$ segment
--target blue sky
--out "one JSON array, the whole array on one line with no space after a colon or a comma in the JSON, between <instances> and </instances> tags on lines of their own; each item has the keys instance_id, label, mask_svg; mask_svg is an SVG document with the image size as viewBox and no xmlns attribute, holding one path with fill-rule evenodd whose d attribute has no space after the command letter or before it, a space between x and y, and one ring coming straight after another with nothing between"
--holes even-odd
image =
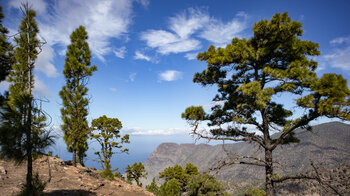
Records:
<instances>
[{"instance_id":1,"label":"blue sky","mask_svg":"<svg viewBox=\"0 0 350 196\"><path fill-rule=\"evenodd\" d=\"M50 103L44 103L44 108L52 118L52 125L56 130L61 123L60 114L61 101L58 94L64 84L64 78L62 74L66 48L70 41L69 34L80 25L84 25L88 31L90 48L92 52L92 63L98 66L98 71L90 78L89 95L91 97L89 121L102 115L120 119L123 124L124 132L137 136L147 135L156 142L149 141L154 145L160 143L159 138L167 137L169 141L182 142L194 141L189 137L189 127L180 117L185 108L191 105L204 105L207 109L212 105L211 100L215 94L215 87L204 88L192 82L193 74L206 68L206 63L195 60L196 53L207 50L209 45L224 46L229 43L233 37L248 38L252 35L252 25L259 20L271 18L276 12L288 11L292 19L303 23L304 34L303 39L320 43L321 56L316 58L319 62L318 74L330 72L340 73L350 81L350 24L349 1L303 0L288 1L272 0L241 1L187 0L170 1L156 0L30 0L33 9L37 11L37 20L41 35L47 42L37 60L35 73L36 77L35 96L48 99ZM5 14L4 25L14 34L19 25L21 14L18 8L22 0L1 0L1 4ZM0 91L7 90L8 84L3 81L0 85ZM290 104L286 99L285 104Z\"/></svg>"}]
</instances>

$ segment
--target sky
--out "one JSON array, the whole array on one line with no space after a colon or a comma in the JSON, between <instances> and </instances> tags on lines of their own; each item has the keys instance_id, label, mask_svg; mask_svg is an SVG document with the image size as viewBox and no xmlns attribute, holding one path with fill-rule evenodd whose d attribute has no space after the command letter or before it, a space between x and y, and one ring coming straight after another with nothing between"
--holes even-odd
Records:
<instances>
[{"instance_id":1,"label":"sky","mask_svg":"<svg viewBox=\"0 0 350 196\"><path fill-rule=\"evenodd\" d=\"M259 20L271 18L275 13L287 11L292 19L302 22L304 31L303 40L309 40L320 44L321 55L315 59L320 63L316 73L320 75L331 72L341 74L350 82L350 11L350 1L346 0L302 0L287 1L273 0L251 0L243 1L221 0L179 0L175 1L153 0L28 0L37 14L36 18L40 32L40 36L46 43L35 64L35 96L44 100L43 107L51 118L50 126L60 135L59 127L62 123L60 114L61 100L58 94L65 82L62 72L67 47L70 43L69 35L80 25L85 26L89 36L88 42L92 53L92 63L99 68L90 79L88 86L90 100L88 122L103 115L113 118L117 118L123 123L123 133L131 133L131 143L134 137L134 152L143 151L142 158L136 160L144 161L157 145L164 141L182 143L195 141L190 135L190 128L185 120L181 120L181 113L190 105L202 105L207 109L213 105L212 100L216 92L215 87L203 87L192 82L194 73L199 72L206 68L206 63L196 60L196 54L204 51L211 45L224 48L234 37L247 38L252 37L252 25ZM16 33L22 16L19 7L23 0L0 0L5 16L3 23L10 31L11 36ZM0 88L2 92L8 88L8 82L0 82ZM63 142L59 141L55 148L58 153ZM284 104L290 104L292 100L285 99ZM323 118L320 122L329 120Z\"/></svg>"}]
</instances>

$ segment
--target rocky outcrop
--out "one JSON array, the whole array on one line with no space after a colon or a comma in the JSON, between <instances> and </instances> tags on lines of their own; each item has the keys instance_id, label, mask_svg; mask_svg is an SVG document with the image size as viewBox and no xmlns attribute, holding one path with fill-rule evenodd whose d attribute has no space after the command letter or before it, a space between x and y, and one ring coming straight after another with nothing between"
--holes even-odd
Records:
<instances>
[{"instance_id":1,"label":"rocky outcrop","mask_svg":"<svg viewBox=\"0 0 350 196\"><path fill-rule=\"evenodd\" d=\"M137 186L131 185L117 178L111 181L100 177L100 171L84 167L78 164L76 168L55 157L44 156L44 157L34 160L34 172L39 173L40 179L47 183L44 192L48 195L92 195L97 196L101 195L136 196L151 196L152 194ZM25 182L26 170L26 165L25 163L17 165L12 161L2 159L4 160L0 160L0 167L1 171L0 176L0 188L2 196L9 196L18 193Z\"/></svg>"}]
</instances>

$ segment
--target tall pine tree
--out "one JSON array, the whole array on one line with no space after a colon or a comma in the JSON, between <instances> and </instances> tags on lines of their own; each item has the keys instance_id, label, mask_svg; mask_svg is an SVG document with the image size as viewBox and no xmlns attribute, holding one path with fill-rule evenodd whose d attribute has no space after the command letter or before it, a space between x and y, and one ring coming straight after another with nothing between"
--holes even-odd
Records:
<instances>
[{"instance_id":1,"label":"tall pine tree","mask_svg":"<svg viewBox=\"0 0 350 196\"><path fill-rule=\"evenodd\" d=\"M33 154L42 150L49 145L52 141L49 136L44 130L46 117L39 108L35 107L32 91L34 84L34 79L33 72L35 61L40 50L41 44L37 36L39 30L35 20L36 12L29 8L28 4L23 4L21 9L23 16L19 29L19 33L15 38L16 48L14 52L14 63L12 66L12 70L9 75L8 80L10 82L9 93L5 103L1 107L1 119L0 136L1 154L6 157L15 159L20 162L27 158L27 173L25 189L25 194L30 195L33 193L32 174L32 160Z\"/></svg>"},{"instance_id":2,"label":"tall pine tree","mask_svg":"<svg viewBox=\"0 0 350 196\"><path fill-rule=\"evenodd\" d=\"M66 143L68 151L73 153L73 165L76 166L77 159L78 157L79 162L83 164L83 158L88 148L87 141L89 134L89 128L87 120L89 100L87 96L88 88L86 87L88 83L88 76L92 76L92 73L97 70L96 66L90 63L91 53L87 42L88 36L84 26L80 26L70 35L71 43L68 47L68 50L66 56L63 73L66 79L66 84L62 89L59 94L62 99L63 107L61 110L63 124L61 127L64 132L64 139Z\"/></svg>"}]
</instances>

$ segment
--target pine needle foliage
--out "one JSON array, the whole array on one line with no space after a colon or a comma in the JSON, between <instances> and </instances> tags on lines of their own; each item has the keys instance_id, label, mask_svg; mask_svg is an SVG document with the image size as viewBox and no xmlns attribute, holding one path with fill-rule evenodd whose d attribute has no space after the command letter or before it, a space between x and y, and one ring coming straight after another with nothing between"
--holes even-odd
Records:
<instances>
[{"instance_id":1,"label":"pine needle foliage","mask_svg":"<svg viewBox=\"0 0 350 196\"><path fill-rule=\"evenodd\" d=\"M68 47L66 55L63 73L65 77L66 84L62 88L59 94L62 99L62 105L61 112L63 124L62 123L61 128L64 132L64 139L66 143L68 151L73 153L73 165L76 166L77 159L83 165L83 159L88 148L87 140L89 136L89 128L87 120L88 112L89 99L87 94L88 90L87 85L89 76L92 76L92 73L98 68L90 63L91 53L87 42L88 36L84 26L79 26L70 36L71 43Z\"/></svg>"},{"instance_id":2,"label":"pine needle foliage","mask_svg":"<svg viewBox=\"0 0 350 196\"><path fill-rule=\"evenodd\" d=\"M147 178L147 173L144 166L141 162L137 163L135 162L132 166L128 165L126 168L127 180L131 182L132 182L134 179L137 185L138 186L142 187L142 183L140 181L141 178Z\"/></svg>"},{"instance_id":3,"label":"pine needle foliage","mask_svg":"<svg viewBox=\"0 0 350 196\"><path fill-rule=\"evenodd\" d=\"M313 57L320 55L319 45L311 41L305 41L301 39L303 32L301 23L290 18L287 12L275 14L270 20L261 20L253 25L253 38L233 38L231 44L228 44L225 48L210 46L207 51L198 54L197 59L207 63L207 68L201 72L194 75L193 81L204 86L216 85L218 89L218 93L212 100L218 104L211 108L211 112L206 114L201 106L190 106L182 115L193 128L193 134L201 138L226 141L243 141L257 143L264 151L264 159L242 155L235 156L217 167L219 168L234 164L245 164L263 167L266 172L266 194L270 196L274 194L274 181L273 172L274 162L272 152L278 146L299 141L294 135L296 128L303 128L310 129L309 122L323 116L331 118L338 118L344 120L350 120L350 92L347 86L347 81L340 75L331 73L318 77L316 72L317 64ZM284 95L296 107L292 108L284 106L279 98ZM199 131L200 122L206 122L209 127L208 135ZM277 138L271 138L272 131L278 131L282 134ZM260 134L248 132L248 127L254 127Z\"/></svg>"},{"instance_id":4,"label":"pine needle foliage","mask_svg":"<svg viewBox=\"0 0 350 196\"><path fill-rule=\"evenodd\" d=\"M94 139L101 145L101 150L94 153L99 157L103 171L104 177L112 179L114 178L112 170L111 161L113 154L120 153L128 153L128 149L123 146L125 144L130 143L129 139L129 135L127 134L123 136L120 133L120 129L122 129L122 124L118 118L109 118L104 115L97 119L93 119L91 124L91 128L90 139ZM118 149L119 151L115 153L114 149Z\"/></svg>"},{"instance_id":5,"label":"pine needle foliage","mask_svg":"<svg viewBox=\"0 0 350 196\"><path fill-rule=\"evenodd\" d=\"M0 6L0 82L6 79L11 70L11 67L13 63L13 47L8 40L8 34L9 32L7 28L2 25L2 21L5 16L4 15L2 10L2 6Z\"/></svg>"},{"instance_id":6,"label":"pine needle foliage","mask_svg":"<svg viewBox=\"0 0 350 196\"><path fill-rule=\"evenodd\" d=\"M35 19L36 15L35 11L31 9L28 4L22 4L21 10L23 15L17 34L14 39L16 46L13 54L14 56L12 69L8 77L9 87L9 91L5 98L0 110L0 119L1 121L0 134L1 156L13 159L20 163L26 159L27 163L26 190L31 193L34 189L32 182L33 178L32 171L32 158L43 151L46 147L53 143L52 137L45 131L46 123L46 117L42 111L37 105L32 93L34 85L34 79L33 72L36 59L41 50L42 43L38 38L39 29Z\"/></svg>"}]
</instances>

